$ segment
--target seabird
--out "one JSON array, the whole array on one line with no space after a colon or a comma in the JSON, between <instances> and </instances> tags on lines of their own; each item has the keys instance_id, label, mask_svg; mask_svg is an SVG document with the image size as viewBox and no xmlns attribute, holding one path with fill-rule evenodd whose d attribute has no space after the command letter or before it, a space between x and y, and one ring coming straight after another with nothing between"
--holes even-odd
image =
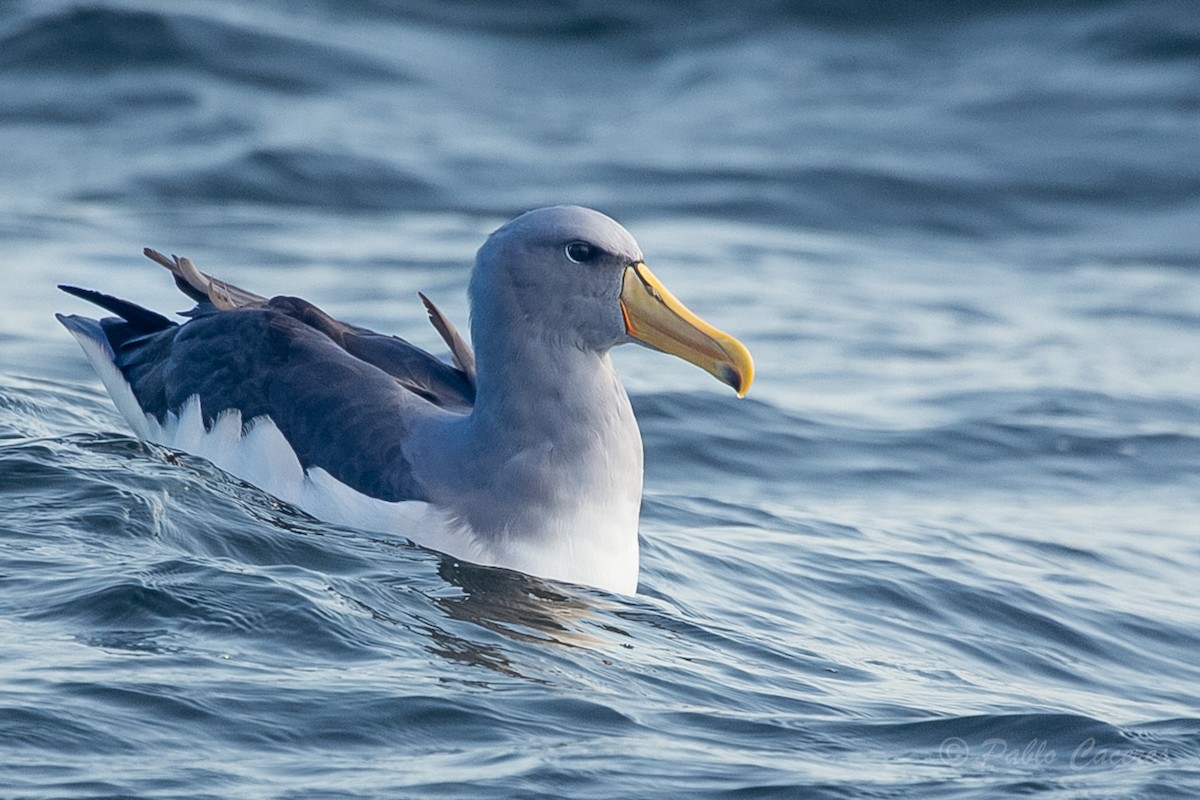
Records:
<instances>
[{"instance_id":1,"label":"seabird","mask_svg":"<svg viewBox=\"0 0 1200 800\"><path fill-rule=\"evenodd\" d=\"M73 315L56 317L77 339L128 424L143 439L205 457L214 464L323 520L394 533L458 559L631 594L638 580L638 520L643 481L643 445L630 402L609 358L610 348L632 341L686 359L745 395L754 376L751 355L741 343L697 318L650 272L633 237L612 218L576 205L530 211L497 229L479 249L469 284L471 347L423 294L431 320L451 349L453 366L401 339L338 321L303 299L283 295L267 299L202 273L186 258L169 259L148 248L145 254L171 270L180 289L198 303L181 323L117 297L66 285L59 287L116 315L99 320Z\"/></svg>"}]
</instances>

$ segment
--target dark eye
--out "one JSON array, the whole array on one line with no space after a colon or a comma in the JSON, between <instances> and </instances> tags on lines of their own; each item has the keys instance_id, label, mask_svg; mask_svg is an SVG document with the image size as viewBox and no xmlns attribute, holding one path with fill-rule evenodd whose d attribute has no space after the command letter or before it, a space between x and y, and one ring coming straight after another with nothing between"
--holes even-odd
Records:
<instances>
[{"instance_id":1,"label":"dark eye","mask_svg":"<svg viewBox=\"0 0 1200 800\"><path fill-rule=\"evenodd\" d=\"M600 249L586 242L580 241L576 241L566 245L565 251L567 258L576 263L587 263L596 259L600 254Z\"/></svg>"}]
</instances>

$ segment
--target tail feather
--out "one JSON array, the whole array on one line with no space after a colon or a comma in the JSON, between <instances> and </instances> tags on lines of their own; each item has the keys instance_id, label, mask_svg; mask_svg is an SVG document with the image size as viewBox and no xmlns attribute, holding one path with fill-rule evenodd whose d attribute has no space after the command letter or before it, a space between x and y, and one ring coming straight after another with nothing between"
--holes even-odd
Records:
<instances>
[{"instance_id":1,"label":"tail feather","mask_svg":"<svg viewBox=\"0 0 1200 800\"><path fill-rule=\"evenodd\" d=\"M54 317L82 344L90 341L101 348L110 360L115 360L115 355L111 345L98 320L86 317L56 313Z\"/></svg>"},{"instance_id":2,"label":"tail feather","mask_svg":"<svg viewBox=\"0 0 1200 800\"><path fill-rule=\"evenodd\" d=\"M152 441L161 441L161 437L157 435L160 430L157 421L142 409L128 381L117 365L112 344L100 321L76 315L55 314L57 318L77 340L123 417L140 438Z\"/></svg>"},{"instance_id":3,"label":"tail feather","mask_svg":"<svg viewBox=\"0 0 1200 800\"><path fill-rule=\"evenodd\" d=\"M93 290L67 285L59 285L60 289L67 293L91 302L129 322L140 333L151 333L167 329L177 324L162 315L128 301ZM75 329L64 320L71 319L84 319L75 317L65 317L58 315L59 320L75 333Z\"/></svg>"}]
</instances>

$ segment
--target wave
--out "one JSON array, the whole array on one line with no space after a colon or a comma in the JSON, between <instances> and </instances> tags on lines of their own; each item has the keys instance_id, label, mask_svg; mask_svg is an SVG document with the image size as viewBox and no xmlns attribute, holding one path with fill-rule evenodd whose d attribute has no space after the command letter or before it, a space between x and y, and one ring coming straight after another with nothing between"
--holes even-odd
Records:
<instances>
[{"instance_id":1,"label":"wave","mask_svg":"<svg viewBox=\"0 0 1200 800\"><path fill-rule=\"evenodd\" d=\"M405 172L385 160L367 156L305 148L269 148L253 150L217 166L142 177L134 181L129 193L134 196L143 194L147 188L161 201L177 203L222 203L239 202L361 211L406 210L444 207L442 193L432 184Z\"/></svg>"},{"instance_id":2,"label":"wave","mask_svg":"<svg viewBox=\"0 0 1200 800\"><path fill-rule=\"evenodd\" d=\"M989 392L945 396L936 401L954 421L910 429L872 428L803 417L753 399L731 401L706 395L659 393L632 397L647 447L647 475L671 485L683 478L700 485L729 476L786 486L816 495L830 490L916 486L931 482L960 488L1015 489L1049 485L1193 485L1200 472L1200 433L1193 409L1186 402L1144 400L1083 392L1036 393ZM690 467L681 473L674 468L683 463Z\"/></svg>"},{"instance_id":3,"label":"wave","mask_svg":"<svg viewBox=\"0 0 1200 800\"><path fill-rule=\"evenodd\" d=\"M396 71L372 59L330 46L194 16L96 6L75 8L31 19L20 29L0 39L0 69L13 72L83 76L118 71L154 74L167 70L190 72L271 90L286 92L306 92L328 88L346 81L403 79Z\"/></svg>"},{"instance_id":4,"label":"wave","mask_svg":"<svg viewBox=\"0 0 1200 800\"><path fill-rule=\"evenodd\" d=\"M562 3L555 0L525 0L500 4L484 2L443 3L432 0L396 4L380 0L322 0L326 8L372 20L408 21L523 37L566 39L621 37L652 32L675 39L690 32L716 39L788 25L804 25L847 32L861 32L935 26L940 28L980 20L987 21L1021 16L1055 17L1127 9L1142 13L1148 22L1174 9L1178 19L1189 9L1188 0L1170 0L1142 3L1114 3L1109 0L1006 0L985 4L960 3L953 0L918 0L901 4L863 3L852 0L809 0L801 4L784 0L755 0L741 4L737 15L728 15L728 5L718 0L671 0L650 4L627 0L597 4Z\"/></svg>"},{"instance_id":5,"label":"wave","mask_svg":"<svg viewBox=\"0 0 1200 800\"><path fill-rule=\"evenodd\" d=\"M20 437L25 421L43 416L44 427L70 427L72 409L92 416L97 395L54 398L52 387L6 379L0 409L0 493L5 620L24 634L6 639L8 660L39 677L0 711L6 745L29 758L68 749L82 778L110 781L112 794L150 793L126 759L164 758L180 748L209 764L225 763L237 749L254 748L271 778L314 752L339 762L329 774L303 772L309 792L353 780L342 762L360 765L364 752L403 759L448 757L494 777L496 794L523 797L544 781L575 781L595 770L584 753L607 746L625 786L649 769L680 776L637 796L746 796L805 785L805 796L846 796L872 765L891 765L872 779L892 796L928 796L931 785L985 774L1018 785L1088 780L1120 785L1184 775L1200 758L1200 720L1169 710L1189 708L1199 640L1187 613L1158 613L1172 598L1115 601L1156 568L1094 543L1015 541L1014 535L893 521L882 531L808 515L796 499L777 505L715 473L703 447L688 451L702 477L695 485L652 478L644 521L644 594L627 598L459 563L397 540L320 523L186 455L105 433ZM669 457L683 436L755 452L777 438L782 452L834 445L843 424L807 419L760 402L736 400L736 416L715 396L661 393L635 397L656 460L693 468ZM1133 402L1082 392L1037 404L1016 393L998 405L1061 421L1110 413ZM489 754L532 742L570 751L563 757L494 761ZM1004 396L947 397L947 406L968 410ZM218 769L185 785L243 784ZM703 753L717 760L712 776L691 766ZM843 438L877 443L882 433L856 430ZM1122 697L1137 698L1140 717L1129 719ZM1149 402L1158 418L1185 412Z\"/></svg>"}]
</instances>

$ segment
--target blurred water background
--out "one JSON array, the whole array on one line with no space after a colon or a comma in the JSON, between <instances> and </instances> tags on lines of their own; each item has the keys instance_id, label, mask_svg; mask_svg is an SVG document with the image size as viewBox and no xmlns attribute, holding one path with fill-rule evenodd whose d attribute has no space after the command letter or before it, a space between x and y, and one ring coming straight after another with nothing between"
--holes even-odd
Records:
<instances>
[{"instance_id":1,"label":"blurred water background","mask_svg":"<svg viewBox=\"0 0 1200 800\"><path fill-rule=\"evenodd\" d=\"M382 0L104 2L0 0L0 796L28 798L616 798L1166 798L1200 796L1200 11L1192 0L821 2L386 2ZM467 267L486 234L521 210L565 201L598 207L629 227L660 277L704 318L742 338L756 356L760 379L742 402L693 367L644 351L616 355L645 432L647 459L641 592L632 598L457 565L428 551L312 520L193 458L134 440L52 312L85 310L54 284L93 286L166 311L189 304L139 251L149 244L260 293L301 294L339 317L441 349L415 295L423 290L464 325Z\"/></svg>"}]
</instances>

